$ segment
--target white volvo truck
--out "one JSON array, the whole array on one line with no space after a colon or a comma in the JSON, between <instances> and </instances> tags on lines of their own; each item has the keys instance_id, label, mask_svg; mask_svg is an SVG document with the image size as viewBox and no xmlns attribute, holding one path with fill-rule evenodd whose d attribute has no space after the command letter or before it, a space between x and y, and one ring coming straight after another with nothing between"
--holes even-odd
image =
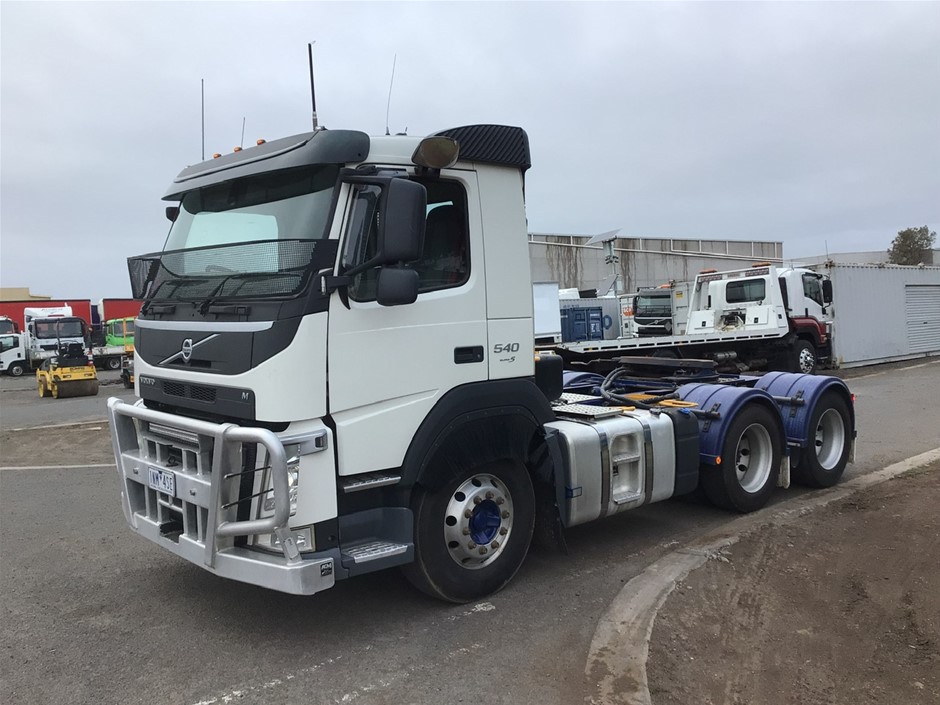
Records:
<instances>
[{"instance_id":1,"label":"white volvo truck","mask_svg":"<svg viewBox=\"0 0 940 705\"><path fill-rule=\"evenodd\" d=\"M562 547L566 528L701 488L714 503L735 511L754 511L791 478L816 487L836 484L851 456L855 431L853 400L839 379L775 372L762 378L722 377L710 363L668 360L653 374L625 359L564 371L559 355L533 356L533 306L526 227L524 176L531 163L527 135L521 128L475 124L423 138L324 129L273 141L189 167L180 173L164 196L171 226L163 251L129 259L134 297L145 301L137 321L135 359L137 403L108 400L125 519L133 530L169 551L217 575L290 593L313 595L341 579L399 565L420 590L459 603L498 591L516 574L533 540Z\"/></svg>"}]
</instances>

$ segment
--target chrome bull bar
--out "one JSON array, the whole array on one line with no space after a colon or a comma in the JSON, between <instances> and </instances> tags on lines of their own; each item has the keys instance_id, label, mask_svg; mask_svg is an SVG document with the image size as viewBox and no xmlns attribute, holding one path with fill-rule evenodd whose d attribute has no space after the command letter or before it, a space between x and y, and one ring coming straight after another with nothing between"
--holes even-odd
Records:
<instances>
[{"instance_id":1,"label":"chrome bull bar","mask_svg":"<svg viewBox=\"0 0 940 705\"><path fill-rule=\"evenodd\" d=\"M108 403L113 448L122 482L122 503L127 522L142 534L139 518L154 526L170 525L180 531L160 531L161 536L176 534L176 544L185 536L187 555L192 555L193 544L204 543L204 564L215 569L220 549L232 547L234 537L271 533L276 534L288 565L302 561L287 524L291 515L287 461L284 446L274 433L266 429L240 426L228 423L219 424L165 413L144 407L140 401L132 405L112 397ZM238 505L247 499L238 495L241 476L266 470L272 475L273 514L262 519L236 520ZM177 490L172 498L148 486L147 473L152 470L172 473ZM268 452L265 467L243 468L243 449L245 444L256 444Z\"/></svg>"}]
</instances>

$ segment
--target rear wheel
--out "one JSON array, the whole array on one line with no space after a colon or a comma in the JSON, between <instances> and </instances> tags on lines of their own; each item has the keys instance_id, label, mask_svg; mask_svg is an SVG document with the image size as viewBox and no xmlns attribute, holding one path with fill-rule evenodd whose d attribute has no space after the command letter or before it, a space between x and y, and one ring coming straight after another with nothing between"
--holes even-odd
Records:
<instances>
[{"instance_id":1,"label":"rear wheel","mask_svg":"<svg viewBox=\"0 0 940 705\"><path fill-rule=\"evenodd\" d=\"M725 509L746 513L759 509L766 504L775 488L782 453L779 421L769 409L752 404L741 409L731 424L721 449L721 464L714 466L702 466L701 485L708 499L714 504Z\"/></svg>"},{"instance_id":2,"label":"rear wheel","mask_svg":"<svg viewBox=\"0 0 940 705\"><path fill-rule=\"evenodd\" d=\"M431 596L451 602L462 603L494 593L506 585L522 565L532 538L535 514L534 490L525 467L516 461L504 460L471 469L462 477L436 490L418 489L413 505L415 525L415 561L402 569L414 585Z\"/></svg>"},{"instance_id":3,"label":"rear wheel","mask_svg":"<svg viewBox=\"0 0 940 705\"><path fill-rule=\"evenodd\" d=\"M810 443L802 452L798 463L792 471L794 481L808 486L820 488L831 487L839 481L847 465L851 442L850 416L847 403L843 397L831 391L824 394L817 403L809 422Z\"/></svg>"}]
</instances>

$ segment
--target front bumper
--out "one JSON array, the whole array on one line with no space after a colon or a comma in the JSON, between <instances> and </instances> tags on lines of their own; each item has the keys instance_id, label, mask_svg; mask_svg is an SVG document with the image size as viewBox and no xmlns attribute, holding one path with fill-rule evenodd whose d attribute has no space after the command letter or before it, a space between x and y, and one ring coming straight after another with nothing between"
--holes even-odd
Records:
<instances>
[{"instance_id":1,"label":"front bumper","mask_svg":"<svg viewBox=\"0 0 940 705\"><path fill-rule=\"evenodd\" d=\"M313 594L334 586L334 566L340 566L340 553L335 550L300 554L287 527L290 513L287 461L283 444L273 432L265 429L206 422L147 409L142 403L128 404L115 397L108 400L109 419L125 518L134 531L181 557L219 576L293 594ZM239 505L259 496L255 474L260 472L248 450L251 446L266 454L265 468L271 473L274 510L270 517L258 519L239 518ZM276 533L282 549L281 555L248 548L246 539L254 535ZM172 475L173 495L152 487L149 481L152 472ZM244 496L244 476L250 476L255 488L251 496Z\"/></svg>"}]
</instances>

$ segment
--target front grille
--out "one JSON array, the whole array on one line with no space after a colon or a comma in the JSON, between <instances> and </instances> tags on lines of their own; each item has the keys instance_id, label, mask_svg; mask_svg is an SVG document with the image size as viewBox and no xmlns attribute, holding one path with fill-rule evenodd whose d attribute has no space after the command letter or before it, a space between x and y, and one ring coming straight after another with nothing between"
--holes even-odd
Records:
<instances>
[{"instance_id":1,"label":"front grille","mask_svg":"<svg viewBox=\"0 0 940 705\"><path fill-rule=\"evenodd\" d=\"M190 385L190 393L192 398L199 401L210 402L214 402L216 397L216 391L214 388L197 385Z\"/></svg>"},{"instance_id":2,"label":"front grille","mask_svg":"<svg viewBox=\"0 0 940 705\"><path fill-rule=\"evenodd\" d=\"M165 394L175 396L182 397L186 396L186 385L176 382L163 381L163 390Z\"/></svg>"},{"instance_id":3,"label":"front grille","mask_svg":"<svg viewBox=\"0 0 940 705\"><path fill-rule=\"evenodd\" d=\"M163 392L169 396L188 398L201 402L212 403L216 401L216 389L212 387L163 380Z\"/></svg>"}]
</instances>

